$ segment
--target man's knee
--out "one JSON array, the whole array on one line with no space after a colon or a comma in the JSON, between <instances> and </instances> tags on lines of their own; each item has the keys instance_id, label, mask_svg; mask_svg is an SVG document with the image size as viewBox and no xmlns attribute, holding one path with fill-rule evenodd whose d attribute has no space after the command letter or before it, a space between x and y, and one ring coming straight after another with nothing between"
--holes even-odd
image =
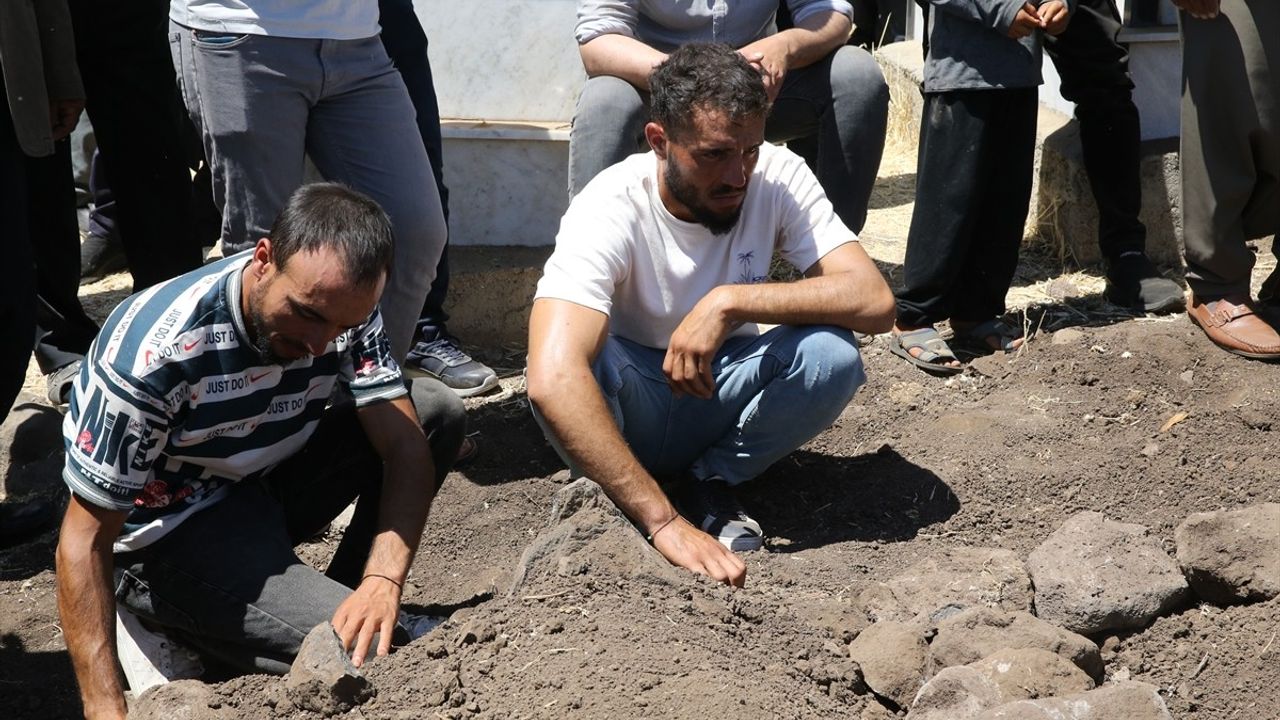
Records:
<instances>
[{"instance_id":1,"label":"man's knee","mask_svg":"<svg viewBox=\"0 0 1280 720\"><path fill-rule=\"evenodd\" d=\"M870 53L860 47L844 46L836 50L832 59L831 76L831 85L834 98L855 100L863 109L861 113L871 112L887 114L889 99L889 89L881 69Z\"/></svg>"},{"instance_id":2,"label":"man's knee","mask_svg":"<svg viewBox=\"0 0 1280 720\"><path fill-rule=\"evenodd\" d=\"M444 384L429 378L413 378L409 384L410 394L419 422L428 436L432 438L434 447L438 442L452 444L455 449L461 442L466 430L466 410L461 398Z\"/></svg>"},{"instance_id":3,"label":"man's knee","mask_svg":"<svg viewBox=\"0 0 1280 720\"><path fill-rule=\"evenodd\" d=\"M612 125L618 127L619 131L642 124L645 118L645 105L639 90L627 81L613 76L603 75L589 78L582 88L574 119L574 125L584 122L597 126Z\"/></svg>"},{"instance_id":4,"label":"man's knee","mask_svg":"<svg viewBox=\"0 0 1280 720\"><path fill-rule=\"evenodd\" d=\"M800 335L796 343L795 361L804 374L807 390L813 393L816 399L828 398L842 406L850 401L858 389L866 380L862 357L853 331L841 327L826 325L802 326L796 330Z\"/></svg>"}]
</instances>

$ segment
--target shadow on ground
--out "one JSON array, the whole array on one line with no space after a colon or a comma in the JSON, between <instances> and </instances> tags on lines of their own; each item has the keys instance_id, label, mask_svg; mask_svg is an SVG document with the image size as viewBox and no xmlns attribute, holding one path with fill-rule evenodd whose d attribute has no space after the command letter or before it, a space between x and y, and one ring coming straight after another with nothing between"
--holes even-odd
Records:
<instances>
[{"instance_id":1,"label":"shadow on ground","mask_svg":"<svg viewBox=\"0 0 1280 720\"><path fill-rule=\"evenodd\" d=\"M5 718L39 718L47 720L81 717L81 710L70 660L66 651L29 651L17 635L7 634L0 638L0 704ZM50 692L50 688L72 688L70 692Z\"/></svg>"},{"instance_id":2,"label":"shadow on ground","mask_svg":"<svg viewBox=\"0 0 1280 720\"><path fill-rule=\"evenodd\" d=\"M779 462L759 480L743 487L743 503L764 527L769 537L786 538L791 543L774 548L774 552L791 552L847 541L903 541L913 539L922 528L945 521L960 510L960 502L948 486L934 473L911 462L889 448L875 453L853 457L837 457L801 450Z\"/></svg>"}]
</instances>

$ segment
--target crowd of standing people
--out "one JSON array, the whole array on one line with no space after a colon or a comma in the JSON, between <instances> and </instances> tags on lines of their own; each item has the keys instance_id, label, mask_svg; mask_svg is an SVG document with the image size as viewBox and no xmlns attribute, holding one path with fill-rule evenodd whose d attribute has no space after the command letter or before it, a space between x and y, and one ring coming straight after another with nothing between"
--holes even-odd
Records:
<instances>
[{"instance_id":1,"label":"crowd of standing people","mask_svg":"<svg viewBox=\"0 0 1280 720\"><path fill-rule=\"evenodd\" d=\"M57 548L59 609L87 716L124 717L117 653L146 657L162 680L174 676L174 645L238 670L284 672L311 626L330 620L357 662L434 628L439 619L404 614L400 598L432 500L450 467L474 453L460 398L493 390L498 379L448 332L448 206L439 115L424 32L410 0L27 0L0 6L0 192L14 267L0 307L0 414L14 403L33 349L55 404L67 404L65 480L72 493ZM918 180L901 287L894 292L858 242L884 147L889 95L881 70L853 33L859 19L847 0L712 0L703 6L642 0L580 0L575 35L588 76L574 117L567 174L572 199L536 293L529 326L528 398L549 442L576 473L593 478L670 563L736 585L747 571L738 553L761 548L766 533L738 502L735 490L829 426L865 381L858 336L889 332L892 352L933 375L962 372L961 353L1016 352L1028 339L1004 318L1030 198L1042 52L1056 65L1079 122L1084 163L1097 204L1109 302L1137 312L1185 311L1214 344L1245 357L1280 360L1280 273L1250 295L1251 239L1280 230L1280 73L1268 63L1280 45L1280 8L1265 0L1178 0L1183 40L1182 203L1189 295L1147 258L1141 211L1139 121L1115 0L927 0ZM81 275L97 275L114 252L132 274L134 292L98 328L76 297ZM69 141L83 109L94 132L92 241L81 248ZM310 569L292 551L356 499L355 516L326 572ZM804 276L792 284L769 281L775 254ZM224 258L205 264L203 248L217 236ZM304 185L307 158L327 182Z\"/></svg>"}]
</instances>

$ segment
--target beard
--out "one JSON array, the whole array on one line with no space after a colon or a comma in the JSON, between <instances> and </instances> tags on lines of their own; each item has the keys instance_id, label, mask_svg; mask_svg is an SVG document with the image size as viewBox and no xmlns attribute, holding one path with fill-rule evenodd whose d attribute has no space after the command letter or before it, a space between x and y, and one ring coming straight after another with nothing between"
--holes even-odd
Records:
<instances>
[{"instance_id":1,"label":"beard","mask_svg":"<svg viewBox=\"0 0 1280 720\"><path fill-rule=\"evenodd\" d=\"M287 364L292 361L281 356L273 349L270 339L270 333L266 319L260 309L260 303L252 290L250 295L247 321L249 325L249 330L254 338L253 344L259 355L267 364L278 365Z\"/></svg>"},{"instance_id":2,"label":"beard","mask_svg":"<svg viewBox=\"0 0 1280 720\"><path fill-rule=\"evenodd\" d=\"M728 233L735 227L740 217L744 202L728 213L716 213L704 204L697 190L677 167L673 160L666 163L664 179L671 195L692 213L696 221L718 236ZM735 189L726 186L717 189L711 193Z\"/></svg>"}]
</instances>

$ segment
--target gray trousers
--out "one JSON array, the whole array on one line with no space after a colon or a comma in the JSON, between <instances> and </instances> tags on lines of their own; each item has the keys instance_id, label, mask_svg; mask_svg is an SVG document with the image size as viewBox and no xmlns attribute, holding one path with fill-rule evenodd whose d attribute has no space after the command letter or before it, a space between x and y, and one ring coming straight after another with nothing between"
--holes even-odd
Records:
<instances>
[{"instance_id":1,"label":"gray trousers","mask_svg":"<svg viewBox=\"0 0 1280 720\"><path fill-rule=\"evenodd\" d=\"M1196 20L1182 12L1183 76L1181 161L1183 226L1188 286L1202 299L1213 300L1227 295L1248 294L1255 258L1245 241L1280 232L1280 66L1280 4L1272 0L1222 0L1220 16L1212 20ZM1263 298L1280 299L1280 280L1274 272L1262 289Z\"/></svg>"},{"instance_id":2,"label":"gray trousers","mask_svg":"<svg viewBox=\"0 0 1280 720\"><path fill-rule=\"evenodd\" d=\"M842 221L856 233L864 225L871 191L877 175L885 140L889 94L885 79L871 55L861 48L844 46L813 65L788 71L765 127L769 142L816 141L816 176ZM648 118L648 94L616 76L591 77L582 89L572 126L568 177L570 195L576 195L602 170L645 148L643 130Z\"/></svg>"},{"instance_id":3,"label":"gray trousers","mask_svg":"<svg viewBox=\"0 0 1280 720\"><path fill-rule=\"evenodd\" d=\"M374 198L391 217L396 241L393 271L380 302L385 326L397 359L404 358L447 237L439 196L406 88L377 36L358 40L318 40L206 33L170 23L170 47L186 107L201 135L212 174L215 202L223 214L222 241L226 254L249 248L266 234L291 193L303 183L304 156L309 156L325 179L341 182Z\"/></svg>"}]
</instances>

